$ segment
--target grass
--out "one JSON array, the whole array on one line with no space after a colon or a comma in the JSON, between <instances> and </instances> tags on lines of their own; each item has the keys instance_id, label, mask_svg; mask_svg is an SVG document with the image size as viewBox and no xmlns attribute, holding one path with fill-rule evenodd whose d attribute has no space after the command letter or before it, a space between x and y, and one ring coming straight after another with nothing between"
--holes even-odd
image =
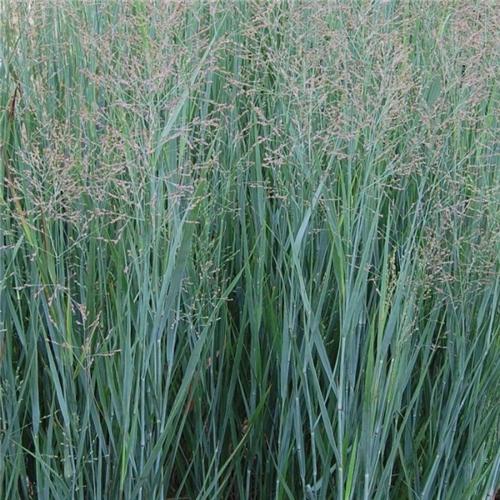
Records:
<instances>
[{"instance_id":1,"label":"grass","mask_svg":"<svg viewBox=\"0 0 500 500\"><path fill-rule=\"evenodd\" d=\"M494 498L500 480L499 423L500 338L498 106L498 15L493 3L444 1L257 2L249 1L188 2L49 0L36 2L0 0L0 498L81 499L87 498L466 499Z\"/></svg>"}]
</instances>

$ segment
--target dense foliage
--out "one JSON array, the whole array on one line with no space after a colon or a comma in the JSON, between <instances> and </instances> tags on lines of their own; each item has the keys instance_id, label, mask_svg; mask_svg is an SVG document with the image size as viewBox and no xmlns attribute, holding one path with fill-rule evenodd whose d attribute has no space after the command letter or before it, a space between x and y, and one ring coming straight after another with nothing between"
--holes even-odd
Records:
<instances>
[{"instance_id":1,"label":"dense foliage","mask_svg":"<svg viewBox=\"0 0 500 500\"><path fill-rule=\"evenodd\" d=\"M500 232L498 138L498 14L493 1L226 1L181 3L164 1L0 0L0 498L81 499L249 498L270 499L492 499L499 484Z\"/></svg>"}]
</instances>

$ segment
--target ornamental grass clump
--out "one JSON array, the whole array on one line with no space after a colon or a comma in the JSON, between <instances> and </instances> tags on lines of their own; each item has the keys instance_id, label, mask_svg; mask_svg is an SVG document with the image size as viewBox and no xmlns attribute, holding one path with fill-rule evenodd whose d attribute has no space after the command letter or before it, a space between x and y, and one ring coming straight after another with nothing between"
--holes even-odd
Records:
<instances>
[{"instance_id":1,"label":"ornamental grass clump","mask_svg":"<svg viewBox=\"0 0 500 500\"><path fill-rule=\"evenodd\" d=\"M418 2L354 0L350 2L164 1L0 0L0 498L81 499L249 498L270 499L493 499L500 484L499 400L500 246L498 135L498 14L492 2Z\"/></svg>"}]
</instances>

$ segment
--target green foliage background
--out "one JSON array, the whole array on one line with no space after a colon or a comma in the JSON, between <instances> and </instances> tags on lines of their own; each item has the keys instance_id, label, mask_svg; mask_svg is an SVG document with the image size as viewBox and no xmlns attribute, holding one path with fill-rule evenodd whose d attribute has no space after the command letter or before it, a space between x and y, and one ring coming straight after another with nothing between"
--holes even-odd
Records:
<instances>
[{"instance_id":1,"label":"green foliage background","mask_svg":"<svg viewBox=\"0 0 500 500\"><path fill-rule=\"evenodd\" d=\"M492 498L499 483L499 302L498 13L493 2L441 1L258 2L28 1L1 0L0 19L0 498L84 499L88 498L469 499Z\"/></svg>"}]
</instances>

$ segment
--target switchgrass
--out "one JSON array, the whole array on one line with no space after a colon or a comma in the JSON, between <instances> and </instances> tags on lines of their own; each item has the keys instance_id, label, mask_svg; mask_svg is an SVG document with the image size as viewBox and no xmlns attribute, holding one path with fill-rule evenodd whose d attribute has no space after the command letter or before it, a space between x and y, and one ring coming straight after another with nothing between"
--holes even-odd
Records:
<instances>
[{"instance_id":1,"label":"switchgrass","mask_svg":"<svg viewBox=\"0 0 500 500\"><path fill-rule=\"evenodd\" d=\"M0 498L81 499L86 498L467 499L494 498L500 475L499 417L500 343L498 105L498 15L493 2L352 1L348 2L177 2L53 0L31 1L1 0L0 17Z\"/></svg>"}]
</instances>

